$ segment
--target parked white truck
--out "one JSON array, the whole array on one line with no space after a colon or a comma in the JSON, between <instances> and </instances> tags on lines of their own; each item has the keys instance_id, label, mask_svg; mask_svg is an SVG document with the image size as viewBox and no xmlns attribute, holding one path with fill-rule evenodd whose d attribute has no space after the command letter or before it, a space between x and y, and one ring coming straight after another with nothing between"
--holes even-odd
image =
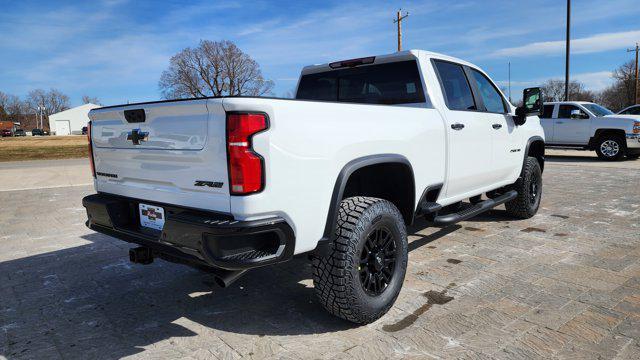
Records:
<instances>
[{"instance_id":1,"label":"parked white truck","mask_svg":"<svg viewBox=\"0 0 640 360\"><path fill-rule=\"evenodd\" d=\"M400 292L408 261L407 226L423 215L438 226L459 222L501 204L516 218L533 217L541 201L544 158L544 135L537 116L542 108L539 88L525 89L523 107L515 109L481 69L465 61L434 53L414 50L385 55L304 67L294 99L229 97L175 100L105 107L90 111L90 147L96 193L84 198L89 228L141 246L130 250L131 261L149 264L155 257L196 266L213 273L220 285L226 286L248 269L286 261L298 254L307 253L314 264L313 282L320 301L330 313L356 323L370 323L387 312ZM467 198L473 203L461 209L455 205Z\"/></svg>"},{"instance_id":2,"label":"parked white truck","mask_svg":"<svg viewBox=\"0 0 640 360\"><path fill-rule=\"evenodd\" d=\"M588 150L595 150L599 158L606 160L620 160L626 157L634 160L640 156L640 116L621 114L615 114L603 106L591 102L570 101L566 102L552 102L544 103L543 113L540 119L544 130L547 146L562 147L576 147Z\"/></svg>"}]
</instances>

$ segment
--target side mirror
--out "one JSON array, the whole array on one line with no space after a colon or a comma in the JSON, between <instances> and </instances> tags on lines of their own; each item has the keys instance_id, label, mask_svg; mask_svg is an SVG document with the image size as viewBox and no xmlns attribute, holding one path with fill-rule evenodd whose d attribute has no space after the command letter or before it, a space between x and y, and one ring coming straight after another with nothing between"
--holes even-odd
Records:
<instances>
[{"instance_id":1,"label":"side mirror","mask_svg":"<svg viewBox=\"0 0 640 360\"><path fill-rule=\"evenodd\" d=\"M523 125L526 121L527 116L534 115L541 116L543 111L542 97L542 93L540 87L533 87L524 89L523 94L523 105L517 108L516 109L516 116L514 117L514 121L515 125Z\"/></svg>"}]
</instances>

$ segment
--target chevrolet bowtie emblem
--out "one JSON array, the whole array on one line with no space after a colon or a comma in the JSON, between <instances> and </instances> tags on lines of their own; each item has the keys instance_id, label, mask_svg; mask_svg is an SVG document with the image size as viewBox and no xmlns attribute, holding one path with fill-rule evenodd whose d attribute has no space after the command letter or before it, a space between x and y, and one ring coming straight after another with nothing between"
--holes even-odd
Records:
<instances>
[{"instance_id":1,"label":"chevrolet bowtie emblem","mask_svg":"<svg viewBox=\"0 0 640 360\"><path fill-rule=\"evenodd\" d=\"M134 145L138 145L143 141L147 141L149 132L144 132L139 129L133 129L132 131L128 133L127 137L127 141L128 140L132 141Z\"/></svg>"}]
</instances>

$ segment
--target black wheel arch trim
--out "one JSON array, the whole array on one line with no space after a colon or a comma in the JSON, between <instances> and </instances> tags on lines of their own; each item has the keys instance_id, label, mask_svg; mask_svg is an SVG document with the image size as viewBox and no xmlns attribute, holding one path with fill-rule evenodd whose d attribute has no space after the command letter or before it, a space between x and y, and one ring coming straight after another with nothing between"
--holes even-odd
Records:
<instances>
[{"instance_id":1,"label":"black wheel arch trim","mask_svg":"<svg viewBox=\"0 0 640 360\"><path fill-rule=\"evenodd\" d=\"M590 138L587 146L591 150L596 150L602 137L609 133L618 135L623 137L623 141L625 134L625 130L621 129L611 128L601 128L595 130L594 135ZM626 142L622 141L621 145L626 147Z\"/></svg>"},{"instance_id":2,"label":"black wheel arch trim","mask_svg":"<svg viewBox=\"0 0 640 360\"><path fill-rule=\"evenodd\" d=\"M545 146L544 148L545 143L544 139L540 136L533 136L528 139L527 144L525 148L522 165L521 175L524 171L524 170L527 158L529 153L530 147L533 143L538 141L542 142L543 146L542 147L543 152L542 157L542 163L540 163L541 170L543 171L544 169L544 154Z\"/></svg>"},{"instance_id":3,"label":"black wheel arch trim","mask_svg":"<svg viewBox=\"0 0 640 360\"><path fill-rule=\"evenodd\" d=\"M415 201L415 178L412 166L410 162L405 156L398 154L377 154L375 155L370 155L354 159L349 162L342 168L337 177L331 197L323 235L319 241L317 246L315 252L323 253L329 249L329 244L334 240L334 236L339 207L343 197L344 191L350 176L356 171L362 168L373 165L388 163L396 163L406 165L411 172L412 184L410 184L413 195L412 201Z\"/></svg>"}]
</instances>

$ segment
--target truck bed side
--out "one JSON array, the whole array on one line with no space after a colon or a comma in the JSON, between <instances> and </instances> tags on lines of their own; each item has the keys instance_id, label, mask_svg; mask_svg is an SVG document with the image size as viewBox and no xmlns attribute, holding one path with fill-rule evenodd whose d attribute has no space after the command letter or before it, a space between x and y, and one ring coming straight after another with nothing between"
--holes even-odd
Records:
<instances>
[{"instance_id":1,"label":"truck bed side","mask_svg":"<svg viewBox=\"0 0 640 360\"><path fill-rule=\"evenodd\" d=\"M225 98L222 103L225 111L257 111L266 113L270 120L270 129L253 137L253 149L265 158L266 173L264 190L260 193L248 196L230 197L230 210L234 217L241 219L252 219L279 215L290 221L296 233L296 253L313 250L322 236L335 182L342 168L352 160L371 155L396 154L405 157L413 166L416 191L415 208L421 192L426 186L442 182L445 174L445 138L443 121L436 109L421 107L349 104L326 102L253 98Z\"/></svg>"}]
</instances>

